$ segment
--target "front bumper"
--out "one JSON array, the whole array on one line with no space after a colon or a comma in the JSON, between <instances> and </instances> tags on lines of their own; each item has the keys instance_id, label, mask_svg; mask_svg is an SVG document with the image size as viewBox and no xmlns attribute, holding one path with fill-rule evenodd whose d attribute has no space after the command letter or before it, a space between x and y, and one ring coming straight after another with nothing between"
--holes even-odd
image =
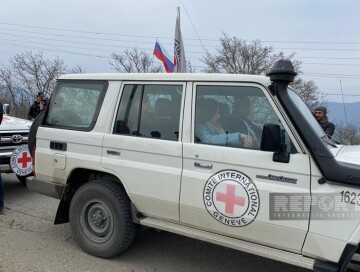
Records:
<instances>
[{"instance_id":1,"label":"front bumper","mask_svg":"<svg viewBox=\"0 0 360 272\"><path fill-rule=\"evenodd\" d=\"M58 199L61 199L65 186L51 182L40 180L33 176L31 176L26 179L26 184L28 189L31 191L51 197Z\"/></svg>"}]
</instances>

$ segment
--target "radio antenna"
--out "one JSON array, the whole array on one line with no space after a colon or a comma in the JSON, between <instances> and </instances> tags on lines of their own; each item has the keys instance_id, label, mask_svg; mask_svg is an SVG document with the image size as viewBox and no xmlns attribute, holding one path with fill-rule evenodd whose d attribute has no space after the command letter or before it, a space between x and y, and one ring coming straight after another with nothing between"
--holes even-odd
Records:
<instances>
[{"instance_id":1,"label":"radio antenna","mask_svg":"<svg viewBox=\"0 0 360 272\"><path fill-rule=\"evenodd\" d=\"M348 126L348 121L346 112L345 108L344 97L343 92L341 79L340 81L339 79L341 92L342 97L343 105L344 114L346 123Z\"/></svg>"}]
</instances>

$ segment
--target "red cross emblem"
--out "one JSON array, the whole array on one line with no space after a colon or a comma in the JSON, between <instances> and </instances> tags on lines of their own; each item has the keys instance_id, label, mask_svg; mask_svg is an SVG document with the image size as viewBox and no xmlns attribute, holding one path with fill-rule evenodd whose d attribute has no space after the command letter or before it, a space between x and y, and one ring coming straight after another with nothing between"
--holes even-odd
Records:
<instances>
[{"instance_id":1,"label":"red cross emblem","mask_svg":"<svg viewBox=\"0 0 360 272\"><path fill-rule=\"evenodd\" d=\"M28 152L24 152L23 151L22 156L21 158L18 158L18 163L22 164L22 168L27 168L28 163L31 162L31 157L28 156Z\"/></svg>"},{"instance_id":2,"label":"red cross emblem","mask_svg":"<svg viewBox=\"0 0 360 272\"><path fill-rule=\"evenodd\" d=\"M234 214L234 209L235 205L242 206L246 205L245 204L245 199L244 197L236 196L235 193L235 185L231 184L227 184L226 187L226 193L217 192L216 195L216 200L219 201L226 203L225 204L225 213L230 214Z\"/></svg>"}]
</instances>

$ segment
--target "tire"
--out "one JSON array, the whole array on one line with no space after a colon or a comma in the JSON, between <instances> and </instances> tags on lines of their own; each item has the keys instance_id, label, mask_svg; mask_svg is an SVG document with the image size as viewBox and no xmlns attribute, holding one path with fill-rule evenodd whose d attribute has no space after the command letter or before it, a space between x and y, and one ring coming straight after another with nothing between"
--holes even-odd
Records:
<instances>
[{"instance_id":1,"label":"tire","mask_svg":"<svg viewBox=\"0 0 360 272\"><path fill-rule=\"evenodd\" d=\"M34 120L30 128L28 136L28 146L31 157L33 155L33 151L36 146L36 136L38 128L41 125L45 111L42 111Z\"/></svg>"},{"instance_id":2,"label":"tire","mask_svg":"<svg viewBox=\"0 0 360 272\"><path fill-rule=\"evenodd\" d=\"M73 197L70 206L70 223L73 236L82 250L89 254L105 259L114 257L119 255L127 249L134 239L136 231L136 226L132 221L130 206L130 201L124 190L117 184L110 181L100 180L96 180L85 184L78 189Z\"/></svg>"},{"instance_id":3,"label":"tire","mask_svg":"<svg viewBox=\"0 0 360 272\"><path fill-rule=\"evenodd\" d=\"M348 272L353 272L360 271L360 255L356 253L355 253L346 270Z\"/></svg>"}]
</instances>

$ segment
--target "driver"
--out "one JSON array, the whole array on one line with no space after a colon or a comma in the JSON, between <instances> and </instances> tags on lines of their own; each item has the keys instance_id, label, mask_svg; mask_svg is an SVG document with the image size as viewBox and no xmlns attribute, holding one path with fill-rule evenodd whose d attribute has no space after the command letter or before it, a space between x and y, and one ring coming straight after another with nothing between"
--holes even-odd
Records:
<instances>
[{"instance_id":1,"label":"driver","mask_svg":"<svg viewBox=\"0 0 360 272\"><path fill-rule=\"evenodd\" d=\"M248 119L248 117L250 110L250 99L246 96L239 96L234 98L235 99L234 104L234 110L231 114L228 119L224 121L223 126L225 130L229 133L238 132L249 136L253 139L253 144L251 148L260 149L260 143L262 131L255 123Z\"/></svg>"}]
</instances>

